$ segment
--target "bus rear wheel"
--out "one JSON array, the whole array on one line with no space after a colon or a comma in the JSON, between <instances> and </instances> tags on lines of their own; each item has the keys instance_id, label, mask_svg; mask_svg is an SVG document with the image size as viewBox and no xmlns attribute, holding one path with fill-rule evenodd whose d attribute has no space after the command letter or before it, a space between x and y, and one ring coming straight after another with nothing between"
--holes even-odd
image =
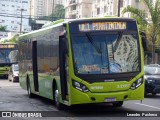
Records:
<instances>
[{"instance_id":1,"label":"bus rear wheel","mask_svg":"<svg viewBox=\"0 0 160 120\"><path fill-rule=\"evenodd\" d=\"M57 86L54 92L54 98L55 106L56 106L58 110L63 110L64 109L64 105L60 103L59 97L60 98L58 89Z\"/></svg>"},{"instance_id":2,"label":"bus rear wheel","mask_svg":"<svg viewBox=\"0 0 160 120\"><path fill-rule=\"evenodd\" d=\"M123 101L120 101L112 103L113 106L116 107L121 107L123 105Z\"/></svg>"},{"instance_id":3,"label":"bus rear wheel","mask_svg":"<svg viewBox=\"0 0 160 120\"><path fill-rule=\"evenodd\" d=\"M33 98L35 96L33 95L35 94L31 93L31 89L29 79L27 82L27 88L28 96L29 98Z\"/></svg>"}]
</instances>

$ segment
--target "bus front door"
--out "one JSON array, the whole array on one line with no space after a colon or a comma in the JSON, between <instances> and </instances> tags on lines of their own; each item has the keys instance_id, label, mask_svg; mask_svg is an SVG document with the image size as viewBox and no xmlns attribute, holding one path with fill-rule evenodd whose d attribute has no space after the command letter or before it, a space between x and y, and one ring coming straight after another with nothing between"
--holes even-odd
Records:
<instances>
[{"instance_id":1,"label":"bus front door","mask_svg":"<svg viewBox=\"0 0 160 120\"><path fill-rule=\"evenodd\" d=\"M66 97L68 95L67 80L67 68L66 70L67 64L68 64L66 59L67 53L67 45L66 47L67 38L66 40L64 36L60 36L59 39L59 58L60 64L59 62L60 66L60 80L61 90L62 96L62 100L67 100Z\"/></svg>"}]
</instances>

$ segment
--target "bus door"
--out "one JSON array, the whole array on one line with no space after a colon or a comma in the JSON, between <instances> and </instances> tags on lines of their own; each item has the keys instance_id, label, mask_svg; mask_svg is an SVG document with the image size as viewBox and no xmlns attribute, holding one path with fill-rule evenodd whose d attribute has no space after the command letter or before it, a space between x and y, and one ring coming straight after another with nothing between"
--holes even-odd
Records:
<instances>
[{"instance_id":1,"label":"bus door","mask_svg":"<svg viewBox=\"0 0 160 120\"><path fill-rule=\"evenodd\" d=\"M59 57L60 71L60 82L61 88L62 100L66 100L66 96L68 95L67 78L68 78L67 71L68 73L67 66L68 66L67 57L66 58L67 54L67 40L64 36L60 36L59 39Z\"/></svg>"},{"instance_id":2,"label":"bus door","mask_svg":"<svg viewBox=\"0 0 160 120\"><path fill-rule=\"evenodd\" d=\"M35 91L38 92L39 91L38 78L37 64L37 41L32 41L32 55L33 69L33 73L34 85Z\"/></svg>"}]
</instances>

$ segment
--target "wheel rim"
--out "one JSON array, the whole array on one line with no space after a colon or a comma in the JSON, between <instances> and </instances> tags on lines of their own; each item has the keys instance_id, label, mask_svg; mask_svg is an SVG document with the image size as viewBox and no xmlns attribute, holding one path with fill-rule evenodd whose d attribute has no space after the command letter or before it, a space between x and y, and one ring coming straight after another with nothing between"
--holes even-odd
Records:
<instances>
[{"instance_id":1,"label":"wheel rim","mask_svg":"<svg viewBox=\"0 0 160 120\"><path fill-rule=\"evenodd\" d=\"M30 95L30 85L28 85L28 95Z\"/></svg>"},{"instance_id":2,"label":"wheel rim","mask_svg":"<svg viewBox=\"0 0 160 120\"><path fill-rule=\"evenodd\" d=\"M59 104L58 95L58 90L55 90L55 102L57 106Z\"/></svg>"}]
</instances>

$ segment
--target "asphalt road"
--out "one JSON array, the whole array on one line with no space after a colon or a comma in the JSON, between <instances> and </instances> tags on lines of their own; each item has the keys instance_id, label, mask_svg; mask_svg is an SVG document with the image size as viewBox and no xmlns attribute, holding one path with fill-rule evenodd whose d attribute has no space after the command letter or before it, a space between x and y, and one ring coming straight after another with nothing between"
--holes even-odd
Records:
<instances>
[{"instance_id":1,"label":"asphalt road","mask_svg":"<svg viewBox=\"0 0 160 120\"><path fill-rule=\"evenodd\" d=\"M38 96L34 98L30 99L27 95L27 91L24 90L20 87L18 82L16 83L9 82L9 81L4 79L0 79L0 110L1 112L10 111L20 112L22 116L22 113L28 114L28 112L33 111L36 113L38 112L42 114L43 118L30 118L31 119L37 119L35 120L43 119L52 120L50 119L63 120L82 120L80 119L87 120L91 119L94 120L104 119L111 120L115 119L122 120L131 120L135 119L142 120L156 120L160 119L160 117L151 117L151 113L153 115L160 114L160 94L157 95L153 97L154 96L149 96L145 98L142 102L141 104L141 101L125 101L122 107L119 108L113 107L109 104L97 104L73 106L68 108L67 107L65 111L60 111L56 109L52 101ZM15 115L16 118L10 118L6 117L1 120L5 120L8 119L19 120L24 120L29 119L27 118L16 117L16 114ZM145 115L149 115L150 113L150 117L145 117ZM44 114L49 116L44 118ZM141 117L136 117L140 114ZM144 113L146 114L142 116L143 112ZM129 116L132 115L134 116ZM51 116L53 117L48 117Z\"/></svg>"}]
</instances>

